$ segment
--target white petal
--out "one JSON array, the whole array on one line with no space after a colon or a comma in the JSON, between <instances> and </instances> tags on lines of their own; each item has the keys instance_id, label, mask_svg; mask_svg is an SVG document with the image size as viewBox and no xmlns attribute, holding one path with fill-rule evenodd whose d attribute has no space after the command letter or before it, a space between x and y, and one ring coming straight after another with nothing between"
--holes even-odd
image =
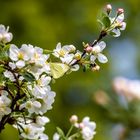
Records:
<instances>
[{"instance_id":1,"label":"white petal","mask_svg":"<svg viewBox=\"0 0 140 140\"><path fill-rule=\"evenodd\" d=\"M122 24L122 28L121 26L120 30L125 30L126 26L126 23L124 22L120 23Z\"/></svg>"},{"instance_id":2,"label":"white petal","mask_svg":"<svg viewBox=\"0 0 140 140\"><path fill-rule=\"evenodd\" d=\"M35 47L35 52L39 54L42 54L43 53L43 49L39 47Z\"/></svg>"},{"instance_id":3,"label":"white petal","mask_svg":"<svg viewBox=\"0 0 140 140\"><path fill-rule=\"evenodd\" d=\"M11 60L16 61L18 60L18 56L19 50L16 45L12 44L10 47L10 51L9 49L10 53L9 51L9 56Z\"/></svg>"},{"instance_id":4,"label":"white petal","mask_svg":"<svg viewBox=\"0 0 140 140\"><path fill-rule=\"evenodd\" d=\"M98 61L102 63L107 63L108 61L107 57L104 55L100 53L99 52L97 59L98 57Z\"/></svg>"},{"instance_id":5,"label":"white petal","mask_svg":"<svg viewBox=\"0 0 140 140\"><path fill-rule=\"evenodd\" d=\"M66 45L61 48L63 49L67 52L74 52L76 49L74 45Z\"/></svg>"},{"instance_id":6,"label":"white petal","mask_svg":"<svg viewBox=\"0 0 140 140\"><path fill-rule=\"evenodd\" d=\"M32 53L32 49L29 48L29 46L25 44L23 44L20 49L20 50L23 55L23 59L26 61L28 61L32 55L30 52L30 49L31 51Z\"/></svg>"},{"instance_id":7,"label":"white petal","mask_svg":"<svg viewBox=\"0 0 140 140\"><path fill-rule=\"evenodd\" d=\"M3 40L2 38L3 43L6 43L11 41L13 37L12 33L4 33L3 36Z\"/></svg>"},{"instance_id":8,"label":"white petal","mask_svg":"<svg viewBox=\"0 0 140 140\"><path fill-rule=\"evenodd\" d=\"M20 59L17 63L16 61L16 66L19 68L23 68L25 66L25 62L21 60Z\"/></svg>"},{"instance_id":9,"label":"white petal","mask_svg":"<svg viewBox=\"0 0 140 140\"><path fill-rule=\"evenodd\" d=\"M9 62L9 64L8 64L11 68L12 70L16 68L16 67L15 63Z\"/></svg>"},{"instance_id":10,"label":"white petal","mask_svg":"<svg viewBox=\"0 0 140 140\"><path fill-rule=\"evenodd\" d=\"M116 19L117 22L123 22L124 18L124 14L123 13L119 15Z\"/></svg>"},{"instance_id":11,"label":"white petal","mask_svg":"<svg viewBox=\"0 0 140 140\"><path fill-rule=\"evenodd\" d=\"M60 50L61 48L61 43L58 43L56 47L57 50Z\"/></svg>"},{"instance_id":12,"label":"white petal","mask_svg":"<svg viewBox=\"0 0 140 140\"><path fill-rule=\"evenodd\" d=\"M36 108L40 108L41 107L41 103L37 101L34 101L33 104Z\"/></svg>"},{"instance_id":13,"label":"white petal","mask_svg":"<svg viewBox=\"0 0 140 140\"><path fill-rule=\"evenodd\" d=\"M119 29L113 29L112 32L116 34L112 36L116 37L118 37L122 34L121 33Z\"/></svg>"},{"instance_id":14,"label":"white petal","mask_svg":"<svg viewBox=\"0 0 140 140\"><path fill-rule=\"evenodd\" d=\"M90 60L92 62L94 62L95 61L97 57L93 55L91 55Z\"/></svg>"},{"instance_id":15,"label":"white petal","mask_svg":"<svg viewBox=\"0 0 140 140\"><path fill-rule=\"evenodd\" d=\"M80 67L79 67L78 63L77 65L74 65L71 69L71 71L78 71Z\"/></svg>"},{"instance_id":16,"label":"white petal","mask_svg":"<svg viewBox=\"0 0 140 140\"><path fill-rule=\"evenodd\" d=\"M53 140L59 140L60 139L60 135L57 133L56 132L53 136Z\"/></svg>"},{"instance_id":17,"label":"white petal","mask_svg":"<svg viewBox=\"0 0 140 140\"><path fill-rule=\"evenodd\" d=\"M100 41L102 42L98 42L100 43L98 44L100 47L101 51L106 47L106 43L104 41Z\"/></svg>"},{"instance_id":18,"label":"white petal","mask_svg":"<svg viewBox=\"0 0 140 140\"><path fill-rule=\"evenodd\" d=\"M2 33L7 32L4 30L6 30L4 25L0 25L0 33Z\"/></svg>"},{"instance_id":19,"label":"white petal","mask_svg":"<svg viewBox=\"0 0 140 140\"><path fill-rule=\"evenodd\" d=\"M68 64L73 60L74 54L65 54L65 56L64 57L60 57L61 61L64 63Z\"/></svg>"}]
</instances>

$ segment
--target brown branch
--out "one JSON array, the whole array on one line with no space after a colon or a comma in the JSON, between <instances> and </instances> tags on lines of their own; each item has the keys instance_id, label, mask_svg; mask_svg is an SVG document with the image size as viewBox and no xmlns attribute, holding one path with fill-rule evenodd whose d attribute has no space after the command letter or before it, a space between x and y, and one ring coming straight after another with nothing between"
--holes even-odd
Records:
<instances>
[{"instance_id":1,"label":"brown branch","mask_svg":"<svg viewBox=\"0 0 140 140\"><path fill-rule=\"evenodd\" d=\"M101 40L103 40L101 39L107 35L107 32L103 30L104 31L101 31L99 36L98 39L93 42L90 46L93 47ZM84 56L86 54L86 50L84 50L81 56L81 59L78 60L74 62L71 66L73 66L79 63L80 61Z\"/></svg>"}]
</instances>

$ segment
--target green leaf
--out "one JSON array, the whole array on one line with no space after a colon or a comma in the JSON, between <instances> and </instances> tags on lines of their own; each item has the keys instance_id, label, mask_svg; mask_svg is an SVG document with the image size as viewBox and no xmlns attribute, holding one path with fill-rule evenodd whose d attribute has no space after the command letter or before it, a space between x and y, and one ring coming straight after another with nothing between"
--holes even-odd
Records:
<instances>
[{"instance_id":1,"label":"green leaf","mask_svg":"<svg viewBox=\"0 0 140 140\"><path fill-rule=\"evenodd\" d=\"M70 68L68 65L61 63L50 63L51 73L52 77L55 79L57 79L63 76Z\"/></svg>"},{"instance_id":2,"label":"green leaf","mask_svg":"<svg viewBox=\"0 0 140 140\"><path fill-rule=\"evenodd\" d=\"M3 49L5 51L9 51L10 45L10 44L6 45L5 45Z\"/></svg>"},{"instance_id":3,"label":"green leaf","mask_svg":"<svg viewBox=\"0 0 140 140\"><path fill-rule=\"evenodd\" d=\"M33 74L30 73L26 71L27 72L22 73L22 75L26 81L32 82L36 80Z\"/></svg>"},{"instance_id":4,"label":"green leaf","mask_svg":"<svg viewBox=\"0 0 140 140\"><path fill-rule=\"evenodd\" d=\"M108 33L112 36L116 35L116 33L114 32L110 32Z\"/></svg>"},{"instance_id":5,"label":"green leaf","mask_svg":"<svg viewBox=\"0 0 140 140\"><path fill-rule=\"evenodd\" d=\"M9 60L8 59L8 51L3 48L1 48L0 51L0 60L5 61Z\"/></svg>"},{"instance_id":6,"label":"green leaf","mask_svg":"<svg viewBox=\"0 0 140 140\"><path fill-rule=\"evenodd\" d=\"M56 127L58 134L63 138L65 138L65 135L62 129L58 127Z\"/></svg>"},{"instance_id":7,"label":"green leaf","mask_svg":"<svg viewBox=\"0 0 140 140\"><path fill-rule=\"evenodd\" d=\"M101 14L101 18L108 16L106 12L102 12Z\"/></svg>"},{"instance_id":8,"label":"green leaf","mask_svg":"<svg viewBox=\"0 0 140 140\"><path fill-rule=\"evenodd\" d=\"M105 26L104 25L102 21L98 19L97 21L101 26Z\"/></svg>"},{"instance_id":9,"label":"green leaf","mask_svg":"<svg viewBox=\"0 0 140 140\"><path fill-rule=\"evenodd\" d=\"M108 16L104 16L106 17L103 17L102 21L105 28L109 27L111 24L111 22Z\"/></svg>"},{"instance_id":10,"label":"green leaf","mask_svg":"<svg viewBox=\"0 0 140 140\"><path fill-rule=\"evenodd\" d=\"M52 54L54 52L51 50L46 50L46 49L42 51L47 54Z\"/></svg>"}]
</instances>

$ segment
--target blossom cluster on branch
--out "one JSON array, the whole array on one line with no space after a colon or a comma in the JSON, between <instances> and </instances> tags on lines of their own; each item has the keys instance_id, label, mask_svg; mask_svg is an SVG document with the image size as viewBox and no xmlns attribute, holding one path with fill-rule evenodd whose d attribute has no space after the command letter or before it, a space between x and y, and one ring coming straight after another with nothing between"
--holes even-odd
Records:
<instances>
[{"instance_id":1,"label":"blossom cluster on branch","mask_svg":"<svg viewBox=\"0 0 140 140\"><path fill-rule=\"evenodd\" d=\"M8 122L10 124L18 130L21 139L46 140L49 138L44 132L45 128L45 124L49 122L49 119L43 115L49 110L52 109L52 105L55 99L56 94L51 88L52 81L61 77L65 74L69 74L73 71L77 71L81 66L84 71L91 69L92 71L99 70L98 60L101 63L106 63L108 60L106 56L101 52L105 49L106 43L101 39L109 34L115 37L120 36L120 31L125 29L127 23L123 22L124 18L124 13L123 9L118 9L114 18L113 19L110 15L112 9L111 5L107 5L104 13L99 21L102 27L98 38L92 44L83 43L83 52L77 50L75 46L71 45L66 45L62 46L59 42L54 50L47 50L28 44L22 44L20 48L13 44L8 43L12 40L13 36L9 31L9 27L6 29L4 25L0 25L0 133ZM95 134L94 130L96 126L95 122L90 122L88 117L83 119L82 123L77 123L77 121L73 126L77 127L81 131L76 135L69 136L69 134L65 136L59 128L58 135L55 133L54 140L58 139L63 140L69 139L70 140L75 138L75 136L80 137L80 136L85 140L91 140Z\"/></svg>"}]
</instances>

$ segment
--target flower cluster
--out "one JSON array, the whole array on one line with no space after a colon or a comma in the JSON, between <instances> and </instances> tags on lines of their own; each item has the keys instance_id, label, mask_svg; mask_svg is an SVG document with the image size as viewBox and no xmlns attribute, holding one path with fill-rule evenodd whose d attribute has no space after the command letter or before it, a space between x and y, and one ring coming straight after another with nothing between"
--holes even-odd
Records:
<instances>
[{"instance_id":1,"label":"flower cluster","mask_svg":"<svg viewBox=\"0 0 140 140\"><path fill-rule=\"evenodd\" d=\"M60 128L56 130L58 130L59 131L55 133L53 137L53 140L59 140L63 138L65 139L72 140L78 138L76 137L80 137L84 140L91 140L93 139L95 134L97 133L95 131L96 127L96 123L92 121L91 122L89 117L84 117L82 121L83 122L78 122L78 118L77 115L72 115L70 119L70 121L72 125L71 129L69 131L65 137ZM73 134L71 134L72 130L75 127L77 130L78 128L77 133Z\"/></svg>"},{"instance_id":2,"label":"flower cluster","mask_svg":"<svg viewBox=\"0 0 140 140\"><path fill-rule=\"evenodd\" d=\"M112 9L112 7L109 3L106 7L106 13L104 13L101 20L98 21L103 25L102 27L103 29L106 33L111 35L115 37L119 37L121 35L121 31L125 30L126 26L126 22L124 22L124 10L122 8L118 8L116 12L116 15L113 17L110 16Z\"/></svg>"},{"instance_id":3,"label":"flower cluster","mask_svg":"<svg viewBox=\"0 0 140 140\"><path fill-rule=\"evenodd\" d=\"M15 86L15 92L13 95L13 101L16 100L17 95L19 99L23 99L16 102L20 104L18 105L15 104L12 109L14 111L18 109L20 111L24 114L26 111L26 115L21 117L19 113L11 115L14 119L16 114L16 121L13 125L20 131L22 137L29 139L35 139L44 140L48 139L46 135L42 133L45 129L44 126L46 122L48 122L44 116L41 116L49 110L52 109L52 103L54 102L54 98L56 94L51 90L50 83L52 79L51 76L50 67L47 61L49 59L49 55L43 54L43 49L29 45L24 44L19 48L13 44L11 44L9 50L9 61L6 65L5 63L6 70L3 72L5 77L5 82L15 82L15 83L17 87L17 90ZM9 114L11 112L6 107L9 103L7 98L7 103L5 97L5 114ZM3 99L3 96L0 97ZM15 93L16 94L16 96L14 96ZM33 117L36 116L36 118ZM4 104L3 107L4 109ZM27 118L32 118L30 119ZM38 120L36 121L33 120Z\"/></svg>"},{"instance_id":4,"label":"flower cluster","mask_svg":"<svg viewBox=\"0 0 140 140\"><path fill-rule=\"evenodd\" d=\"M127 101L135 100L133 99L138 99L139 101L140 97L140 81L138 80L130 80L126 78L122 77L118 77L114 79L113 84L114 90L115 90L117 94L124 96L129 100Z\"/></svg>"},{"instance_id":5,"label":"flower cluster","mask_svg":"<svg viewBox=\"0 0 140 140\"><path fill-rule=\"evenodd\" d=\"M61 77L65 74L69 74L70 72L79 70L80 66L85 71L89 69L93 71L101 69L97 62L104 63L108 62L107 57L101 52L106 48L106 44L104 41L100 41L108 34L115 33L115 37L120 36L120 30L124 30L126 25L123 21L124 19L123 10L119 9L115 18L111 18L109 15L112 8L108 6L108 8L101 21L102 29L98 38L93 43L89 44L82 43L84 47L83 51L77 50L75 46L71 45L66 45L62 46L60 42L57 44L55 49L51 51L43 49L39 47L28 44L22 44L20 48L13 44L8 43L13 39L13 34L9 32L9 28L6 29L4 25L0 25L0 90L0 133L4 127L8 123L12 125L18 130L20 135L22 139L30 139L47 140L48 136L44 132L45 128L45 124L49 122L49 119L43 115L49 110L52 109L52 105L54 102L56 94L51 88L52 81ZM94 138L96 125L94 122L90 122L89 117L85 117L81 123L78 123L78 119L73 124L79 131L78 135L79 133L84 140L90 140ZM59 135L55 134L55 140L59 139ZM63 140L65 137L61 136ZM66 137L67 139L69 133Z\"/></svg>"}]
</instances>

